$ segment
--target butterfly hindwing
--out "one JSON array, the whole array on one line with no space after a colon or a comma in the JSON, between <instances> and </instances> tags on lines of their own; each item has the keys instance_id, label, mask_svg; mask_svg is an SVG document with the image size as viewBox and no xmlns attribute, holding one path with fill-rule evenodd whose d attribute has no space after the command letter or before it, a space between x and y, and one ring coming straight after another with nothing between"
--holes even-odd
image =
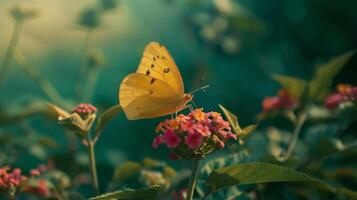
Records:
<instances>
[{"instance_id":1,"label":"butterfly hindwing","mask_svg":"<svg viewBox=\"0 0 357 200\"><path fill-rule=\"evenodd\" d=\"M139 96L134 100L126 106L124 110L128 119L132 120L148 118L153 118L168 115L174 112L178 109L177 106L178 104L173 101L173 99L163 99L152 97L145 95L141 95L143 96Z\"/></svg>"},{"instance_id":2,"label":"butterfly hindwing","mask_svg":"<svg viewBox=\"0 0 357 200\"><path fill-rule=\"evenodd\" d=\"M119 94L120 103L129 119L146 118L151 118L155 117L169 114L175 112L176 108L179 104L180 97L175 93L169 85L164 82L160 80L143 74L138 73L134 73L128 75L121 84Z\"/></svg>"}]
</instances>

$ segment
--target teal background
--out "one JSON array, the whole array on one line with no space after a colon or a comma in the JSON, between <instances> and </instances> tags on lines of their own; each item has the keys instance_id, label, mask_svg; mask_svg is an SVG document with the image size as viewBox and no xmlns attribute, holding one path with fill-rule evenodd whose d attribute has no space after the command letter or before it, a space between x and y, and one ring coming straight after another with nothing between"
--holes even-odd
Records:
<instances>
[{"instance_id":1,"label":"teal background","mask_svg":"<svg viewBox=\"0 0 357 200\"><path fill-rule=\"evenodd\" d=\"M233 1L242 5L257 19L261 22L264 30L257 33L239 26L239 20L237 27L229 26L228 35L239 39L241 45L237 52L230 54L223 51L216 42L207 41L200 35L200 30L193 22L197 14L204 12L216 17L220 15L216 10L213 1L160 0L121 0L118 7L103 16L101 26L96 29L89 44L90 49L98 49L104 53L106 60L105 67L101 70L92 103L102 110L118 103L118 87L123 78L136 70L145 45L152 41L160 42L166 46L175 60L182 74L187 93L207 83L211 86L207 91L195 94L195 103L206 110L218 110L219 102L235 113L243 124L255 122L255 118L261 109L261 100L266 96L273 96L280 87L270 77L276 73L286 74L308 79L312 76L313 66L339 54L355 49L357 42L357 15L355 10L357 2L353 0L334 1L318 0L251 0ZM18 3L23 3L31 7L39 9L39 17L29 20L24 24L17 50L23 54L58 90L65 99L72 99L85 32L76 22L79 14L83 9L96 5L97 1L43 0L0 0L0 60L3 59L13 28L13 21L8 12L9 7ZM146 156L163 159L167 159L167 150L163 148L156 150L152 149L151 142L154 137L154 128L161 119L130 121L121 113L105 128L96 148L99 161L117 163L123 159L140 160ZM0 107L8 107L19 102L35 99L47 99L35 83L13 64L0 88ZM44 121L40 115L29 119L28 123L34 125L35 129L56 139L62 147L66 146L66 141L59 126L53 121ZM357 59L355 55L334 82L356 83L356 69ZM61 152L64 148L58 148L55 152ZM16 124L8 128L16 129ZM201 83L203 77L206 81Z\"/></svg>"}]
</instances>

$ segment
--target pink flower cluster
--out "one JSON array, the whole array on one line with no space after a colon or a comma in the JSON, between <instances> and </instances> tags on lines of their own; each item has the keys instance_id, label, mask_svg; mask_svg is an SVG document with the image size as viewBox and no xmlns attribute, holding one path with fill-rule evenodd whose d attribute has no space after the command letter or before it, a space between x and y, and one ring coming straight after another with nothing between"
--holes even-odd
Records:
<instances>
[{"instance_id":1,"label":"pink flower cluster","mask_svg":"<svg viewBox=\"0 0 357 200\"><path fill-rule=\"evenodd\" d=\"M297 104L297 100L295 98L288 94L289 93L285 90L280 90L277 96L269 97L265 97L262 103L263 111L264 112L268 112L281 110L285 110L294 108Z\"/></svg>"},{"instance_id":2,"label":"pink flower cluster","mask_svg":"<svg viewBox=\"0 0 357 200\"><path fill-rule=\"evenodd\" d=\"M96 112L97 110L98 109L94 106L90 104L84 103L82 103L78 105L72 110L73 113L84 114L92 114Z\"/></svg>"},{"instance_id":3,"label":"pink flower cluster","mask_svg":"<svg viewBox=\"0 0 357 200\"><path fill-rule=\"evenodd\" d=\"M0 168L0 189L9 189L14 187L18 187L29 178L23 175L21 169L17 168L13 169L10 173L10 167L6 166Z\"/></svg>"},{"instance_id":4,"label":"pink flower cluster","mask_svg":"<svg viewBox=\"0 0 357 200\"><path fill-rule=\"evenodd\" d=\"M153 140L152 147L157 148L160 144L164 144L169 148L179 155L186 158L199 157L218 149L222 149L227 141L230 139L237 139L237 135L231 132L231 128L228 122L223 119L219 112L210 112L206 113L201 110L203 109L197 109L186 115L181 114L174 119L166 120L162 122L157 126L156 131L161 134ZM171 153L169 157L174 157Z\"/></svg>"},{"instance_id":5,"label":"pink flower cluster","mask_svg":"<svg viewBox=\"0 0 357 200\"><path fill-rule=\"evenodd\" d=\"M22 170L18 168L16 168L11 171L9 166L0 167L0 190L8 190L12 188L17 188L27 180L32 177L38 176L42 173L47 170L47 166L41 165L39 167L30 171L30 175L28 176L26 176L22 174Z\"/></svg>"},{"instance_id":6,"label":"pink flower cluster","mask_svg":"<svg viewBox=\"0 0 357 200\"><path fill-rule=\"evenodd\" d=\"M351 87L353 86L343 84L339 84L337 87L337 92L330 95L325 99L325 104L324 102L325 107L332 110L336 109L338 105L344 102L351 101L356 101L357 99L357 87Z\"/></svg>"},{"instance_id":7,"label":"pink flower cluster","mask_svg":"<svg viewBox=\"0 0 357 200\"><path fill-rule=\"evenodd\" d=\"M38 179L38 184L35 186L26 186L23 190L23 192L30 193L37 195L41 197L48 197L50 194L50 190L48 186L47 181L44 179L40 179L39 181Z\"/></svg>"}]
</instances>

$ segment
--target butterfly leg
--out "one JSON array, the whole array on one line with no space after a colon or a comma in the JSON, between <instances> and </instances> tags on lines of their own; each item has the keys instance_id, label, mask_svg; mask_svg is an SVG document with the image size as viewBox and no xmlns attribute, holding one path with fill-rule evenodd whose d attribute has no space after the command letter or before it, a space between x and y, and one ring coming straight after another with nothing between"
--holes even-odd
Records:
<instances>
[{"instance_id":1,"label":"butterfly leg","mask_svg":"<svg viewBox=\"0 0 357 200\"><path fill-rule=\"evenodd\" d=\"M194 109L192 105L193 104L188 104L188 106L191 112L195 110Z\"/></svg>"},{"instance_id":2,"label":"butterfly leg","mask_svg":"<svg viewBox=\"0 0 357 200\"><path fill-rule=\"evenodd\" d=\"M194 108L196 108L197 107L194 101L193 102L193 98L191 101Z\"/></svg>"},{"instance_id":3,"label":"butterfly leg","mask_svg":"<svg viewBox=\"0 0 357 200\"><path fill-rule=\"evenodd\" d=\"M176 118L178 114L178 108L176 108L176 113L175 111Z\"/></svg>"}]
</instances>

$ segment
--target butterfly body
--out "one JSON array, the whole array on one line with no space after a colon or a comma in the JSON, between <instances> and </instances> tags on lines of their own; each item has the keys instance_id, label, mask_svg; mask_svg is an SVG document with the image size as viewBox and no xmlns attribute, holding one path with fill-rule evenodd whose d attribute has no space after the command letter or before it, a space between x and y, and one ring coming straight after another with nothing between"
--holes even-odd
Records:
<instances>
[{"instance_id":1,"label":"butterfly body","mask_svg":"<svg viewBox=\"0 0 357 200\"><path fill-rule=\"evenodd\" d=\"M181 75L172 57L164 46L156 42L152 42L145 47L145 49L137 71L125 77L120 86L119 91L119 101L128 119L133 120L137 119L152 118L168 115L179 111L185 108L188 103L192 100L193 96L192 94L185 94Z\"/></svg>"}]
</instances>

